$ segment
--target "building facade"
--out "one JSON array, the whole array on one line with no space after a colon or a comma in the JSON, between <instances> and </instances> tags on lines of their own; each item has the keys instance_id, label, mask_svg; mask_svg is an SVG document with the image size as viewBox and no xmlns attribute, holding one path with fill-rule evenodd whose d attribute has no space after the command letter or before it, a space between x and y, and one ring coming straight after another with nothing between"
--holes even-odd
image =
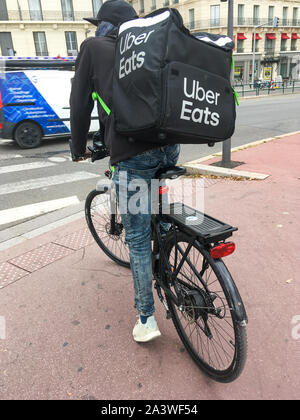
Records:
<instances>
[{"instance_id":1,"label":"building facade","mask_svg":"<svg viewBox=\"0 0 300 420\"><path fill-rule=\"evenodd\" d=\"M252 64L254 60L254 79L275 80L300 80L300 0L234 0L234 39L235 43L234 58L235 65L234 74L235 82L248 83L252 81ZM150 13L158 8L165 7L172 7L178 9L184 20L185 25L193 32L205 32L227 34L227 25L228 3L217 0L132 0L132 4L140 16ZM279 17L278 26L273 27L275 17ZM255 54L253 53L254 43L254 32L256 32L255 49Z\"/></svg>"},{"instance_id":2,"label":"building facade","mask_svg":"<svg viewBox=\"0 0 300 420\"><path fill-rule=\"evenodd\" d=\"M96 15L103 0L0 0L0 55L5 56L9 56L13 55L18 56L70 56L77 55L81 43L87 36L93 36L95 32L95 27L82 19L85 17L91 17Z\"/></svg>"},{"instance_id":3,"label":"building facade","mask_svg":"<svg viewBox=\"0 0 300 420\"><path fill-rule=\"evenodd\" d=\"M235 65L234 74L236 82L249 83L252 79L279 80L300 80L300 0L234 0L234 36L235 46L234 57ZM86 37L94 35L95 27L82 19L85 17L95 16L103 0L0 0L0 53L4 56L54 56L77 55L80 44ZM193 32L227 33L227 17L228 3L218 0L128 0L133 6L138 14L142 17L162 7L172 7L178 9L184 20L185 25ZM278 26L274 26L274 17L279 17ZM254 62L254 77L252 71L253 62ZM256 36L254 41L254 31Z\"/></svg>"}]
</instances>

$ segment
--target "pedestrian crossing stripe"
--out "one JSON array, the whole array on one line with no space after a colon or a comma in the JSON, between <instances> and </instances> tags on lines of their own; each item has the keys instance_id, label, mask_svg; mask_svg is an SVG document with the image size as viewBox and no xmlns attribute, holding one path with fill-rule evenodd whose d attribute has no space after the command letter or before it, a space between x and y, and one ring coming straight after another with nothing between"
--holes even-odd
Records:
<instances>
[{"instance_id":1,"label":"pedestrian crossing stripe","mask_svg":"<svg viewBox=\"0 0 300 420\"><path fill-rule=\"evenodd\" d=\"M39 162L33 162L25 164L10 165L8 166L0 167L0 174L4 174L9 173L22 171L35 169L39 169L47 167L55 166L55 163L49 162L45 162L41 161Z\"/></svg>"},{"instance_id":2,"label":"pedestrian crossing stripe","mask_svg":"<svg viewBox=\"0 0 300 420\"><path fill-rule=\"evenodd\" d=\"M0 225L3 225L28 218L39 216L48 212L64 208L69 206L78 204L80 202L77 196L72 196L64 198L46 201L18 207L0 211Z\"/></svg>"},{"instance_id":3,"label":"pedestrian crossing stripe","mask_svg":"<svg viewBox=\"0 0 300 420\"><path fill-rule=\"evenodd\" d=\"M58 185L63 184L76 182L93 178L98 178L100 175L83 171L67 174L57 175L30 179L17 182L13 182L6 184L0 185L0 195L11 194L31 190L43 188L47 188Z\"/></svg>"}]
</instances>

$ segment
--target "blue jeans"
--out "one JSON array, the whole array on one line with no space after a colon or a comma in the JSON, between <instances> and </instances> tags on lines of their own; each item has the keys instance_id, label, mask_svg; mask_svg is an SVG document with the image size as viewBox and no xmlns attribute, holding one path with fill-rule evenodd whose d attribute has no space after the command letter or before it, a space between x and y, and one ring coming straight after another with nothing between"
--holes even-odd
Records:
<instances>
[{"instance_id":1,"label":"blue jeans","mask_svg":"<svg viewBox=\"0 0 300 420\"><path fill-rule=\"evenodd\" d=\"M119 208L125 232L126 241L129 247L130 261L134 285L134 291L136 307L140 315L149 316L153 315L155 311L152 284L151 232L151 181L159 169L170 166L176 165L180 151L180 145L172 145L149 151L119 163L116 167L113 180L115 182L119 203ZM126 193L127 206L124 207L124 201L120 202L125 191ZM134 184L138 185L141 183L146 187L135 189ZM137 205L132 207L132 202Z\"/></svg>"}]
</instances>

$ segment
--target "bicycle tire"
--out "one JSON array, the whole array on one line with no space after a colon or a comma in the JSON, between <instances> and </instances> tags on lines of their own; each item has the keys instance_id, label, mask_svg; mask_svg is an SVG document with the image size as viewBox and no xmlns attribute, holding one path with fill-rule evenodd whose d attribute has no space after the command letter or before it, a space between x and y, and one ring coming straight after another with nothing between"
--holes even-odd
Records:
<instances>
[{"instance_id":1,"label":"bicycle tire","mask_svg":"<svg viewBox=\"0 0 300 420\"><path fill-rule=\"evenodd\" d=\"M209 290L204 305L205 289L186 260L182 266L174 281L183 289L187 289L183 292L190 295L186 296L183 307L179 310L174 301L166 292L165 295L174 325L182 342L190 355L197 365L204 373L217 382L228 383L234 381L242 373L247 357L247 339L246 328L235 320L229 306L230 298L225 290L220 265L223 264L222 273L225 268L230 275L222 260L214 260L209 254L199 243L195 243L188 254L189 261L193 264L195 268L202 266L201 276ZM171 266L175 257L174 250L176 241L184 250L189 242L188 235L178 231L176 240L173 233L167 238L165 247ZM221 319L208 312L209 305L213 305L219 311L223 311ZM209 293L214 299L214 304L207 304L207 298ZM174 293L174 282L168 281L169 287ZM191 251L195 253L196 259L191 260ZM209 267L202 273L204 266L204 260ZM208 337L207 326L213 337ZM176 265L178 267L179 259Z\"/></svg>"},{"instance_id":2,"label":"bicycle tire","mask_svg":"<svg viewBox=\"0 0 300 420\"><path fill-rule=\"evenodd\" d=\"M104 192L100 192L96 190L92 190L88 195L85 202L85 213L86 219L89 229L98 245L109 258L119 265L130 269L129 251L127 246L125 243L125 233L120 218L120 214L116 212L116 221L118 228L118 232L114 234L110 234L111 220L110 195Z\"/></svg>"}]
</instances>

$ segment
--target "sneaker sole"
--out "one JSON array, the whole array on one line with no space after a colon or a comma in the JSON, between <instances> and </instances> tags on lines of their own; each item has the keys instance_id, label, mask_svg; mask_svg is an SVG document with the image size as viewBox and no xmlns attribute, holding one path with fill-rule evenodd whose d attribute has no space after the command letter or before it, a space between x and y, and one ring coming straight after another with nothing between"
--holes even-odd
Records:
<instances>
[{"instance_id":1,"label":"sneaker sole","mask_svg":"<svg viewBox=\"0 0 300 420\"><path fill-rule=\"evenodd\" d=\"M161 334L159 331L153 331L155 332L150 333L146 336L142 338L138 338L134 336L133 337L136 342L147 342L151 341L156 338L162 335Z\"/></svg>"}]
</instances>

